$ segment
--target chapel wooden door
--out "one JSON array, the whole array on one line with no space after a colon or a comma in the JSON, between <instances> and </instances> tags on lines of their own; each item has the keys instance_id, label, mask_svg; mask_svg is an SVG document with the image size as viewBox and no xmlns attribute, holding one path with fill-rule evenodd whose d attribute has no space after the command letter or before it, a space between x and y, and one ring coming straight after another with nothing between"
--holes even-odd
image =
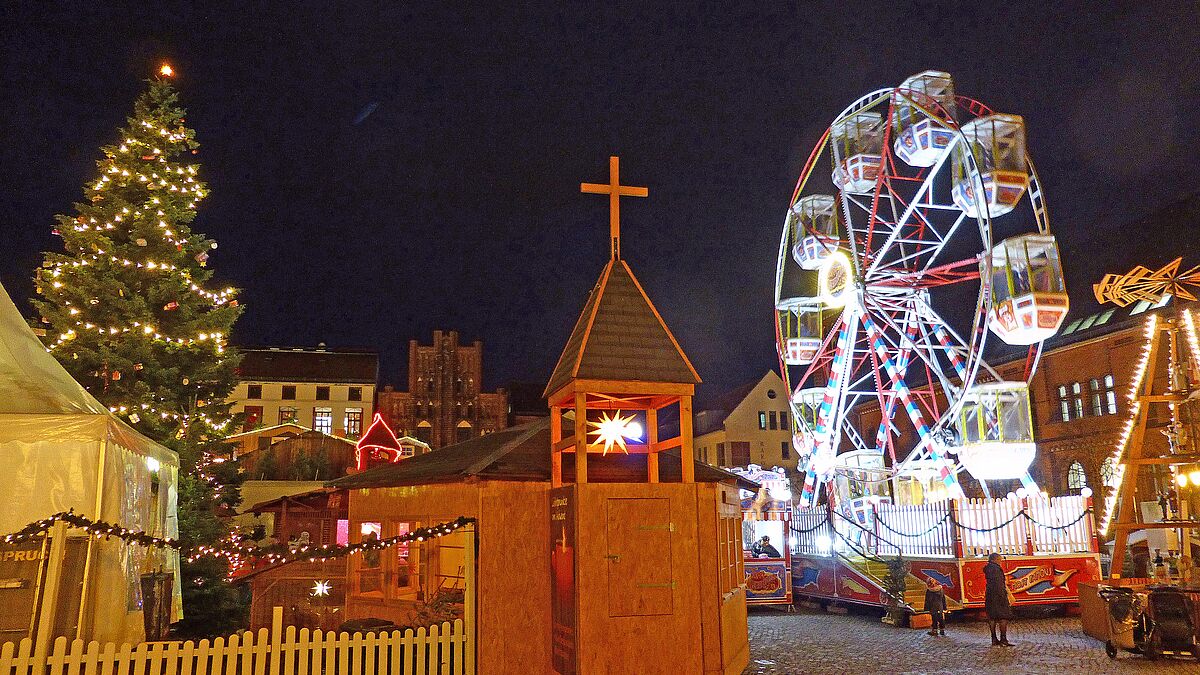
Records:
<instances>
[{"instance_id":1,"label":"chapel wooden door","mask_svg":"<svg viewBox=\"0 0 1200 675\"><path fill-rule=\"evenodd\" d=\"M671 518L670 500L666 498L608 498L607 502L606 553L608 577L608 595L609 617L672 615L675 580L672 556L674 527Z\"/></svg>"}]
</instances>

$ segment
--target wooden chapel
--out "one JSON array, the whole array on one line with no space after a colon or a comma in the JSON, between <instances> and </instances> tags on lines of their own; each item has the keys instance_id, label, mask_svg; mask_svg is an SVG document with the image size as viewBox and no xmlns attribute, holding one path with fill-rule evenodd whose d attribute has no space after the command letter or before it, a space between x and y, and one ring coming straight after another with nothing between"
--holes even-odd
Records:
<instances>
[{"instance_id":1,"label":"wooden chapel","mask_svg":"<svg viewBox=\"0 0 1200 675\"><path fill-rule=\"evenodd\" d=\"M552 664L557 673L639 672L740 673L749 660L742 562L740 499L735 485L695 481L691 400L700 378L620 252L619 196L647 196L647 189L619 185L619 158L611 157L609 184L581 184L581 191L609 195L611 256L591 293L544 391L550 408L552 573ZM589 475L589 463L603 464L614 454L644 457L643 474L614 478ZM678 450L681 470L673 482L660 471L660 452ZM678 432L668 439L660 436L664 412L678 419Z\"/></svg>"}]
</instances>

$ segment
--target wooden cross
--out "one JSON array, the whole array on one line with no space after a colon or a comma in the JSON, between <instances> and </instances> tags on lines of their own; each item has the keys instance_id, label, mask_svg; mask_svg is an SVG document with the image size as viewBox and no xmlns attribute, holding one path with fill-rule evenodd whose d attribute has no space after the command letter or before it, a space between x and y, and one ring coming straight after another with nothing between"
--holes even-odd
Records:
<instances>
[{"instance_id":1,"label":"wooden cross","mask_svg":"<svg viewBox=\"0 0 1200 675\"><path fill-rule=\"evenodd\" d=\"M619 200L621 196L648 197L648 188L640 187L622 186L619 182L619 157L611 156L609 161L610 171L610 182L606 184L581 183L581 192L586 193L609 195L610 207L610 234L612 259L620 259L620 229Z\"/></svg>"}]
</instances>

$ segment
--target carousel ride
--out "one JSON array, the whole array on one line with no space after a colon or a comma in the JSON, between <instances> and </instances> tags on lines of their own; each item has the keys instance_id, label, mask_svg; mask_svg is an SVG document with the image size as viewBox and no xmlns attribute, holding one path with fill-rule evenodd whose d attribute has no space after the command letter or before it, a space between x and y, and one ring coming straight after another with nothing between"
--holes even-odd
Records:
<instances>
[{"instance_id":1,"label":"carousel ride","mask_svg":"<svg viewBox=\"0 0 1200 675\"><path fill-rule=\"evenodd\" d=\"M1022 479L1029 490L1036 488L1028 472L1034 453L1027 387L1044 341L1057 332L1069 308L1060 261L1037 174L1026 150L1023 118L994 111L981 102L956 94L950 74L928 70L856 100L833 120L805 165L787 211L781 237L775 287L776 330L781 372L791 394L793 442L806 472L799 505L812 505L820 499L881 499L891 491L917 503L964 496L958 478L964 470L986 487L989 480ZM983 357L989 333L1008 344L1029 347L1023 379L1004 379ZM877 403L880 420L873 434L850 422L856 407ZM916 447L897 447L900 430L892 420L902 415L916 431Z\"/></svg>"}]
</instances>

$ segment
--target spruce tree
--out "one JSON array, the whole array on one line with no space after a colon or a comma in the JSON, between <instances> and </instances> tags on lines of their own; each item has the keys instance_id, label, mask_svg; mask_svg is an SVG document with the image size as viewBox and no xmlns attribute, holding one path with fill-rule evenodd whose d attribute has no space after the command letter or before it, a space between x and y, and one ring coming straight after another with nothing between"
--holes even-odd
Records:
<instances>
[{"instance_id":1,"label":"spruce tree","mask_svg":"<svg viewBox=\"0 0 1200 675\"><path fill-rule=\"evenodd\" d=\"M180 453L179 519L182 543L215 543L229 531L218 512L239 502L237 471L229 464L213 463L208 450L233 427L227 398L235 385L238 356L225 342L240 312L234 288L208 289L213 272L206 264L217 243L189 228L208 189L198 176L196 133L185 125L185 112L164 68L164 76L150 80L113 144L102 146L97 175L84 186L84 201L75 204L73 215L58 215L55 233L61 236L65 251L47 253L35 277L39 297L34 302L45 328L47 348L97 399L139 431ZM237 627L242 610L237 591L225 582L226 565L209 560L193 566L183 561L184 633L221 633Z\"/></svg>"}]
</instances>

